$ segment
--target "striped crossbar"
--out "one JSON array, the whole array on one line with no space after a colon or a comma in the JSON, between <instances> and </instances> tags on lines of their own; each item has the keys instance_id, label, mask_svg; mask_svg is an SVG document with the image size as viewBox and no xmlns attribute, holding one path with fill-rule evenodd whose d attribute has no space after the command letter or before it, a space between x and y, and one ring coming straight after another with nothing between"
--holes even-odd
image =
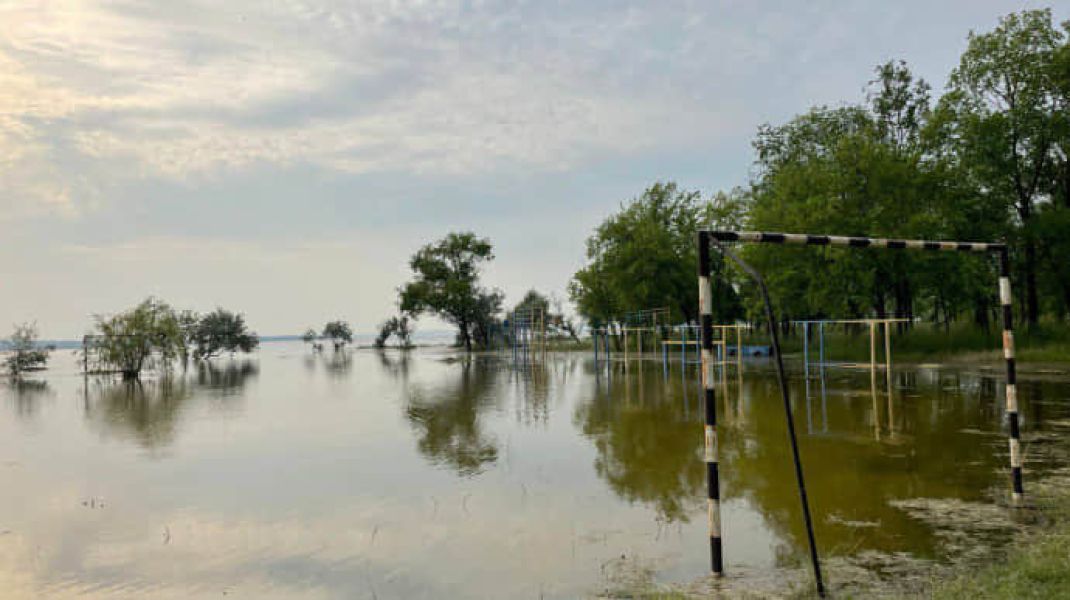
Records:
<instances>
[{"instance_id":1,"label":"striped crossbar","mask_svg":"<svg viewBox=\"0 0 1070 600\"><path fill-rule=\"evenodd\" d=\"M1000 269L998 285L1003 327L1002 341L1006 370L1006 401L1013 502L1019 505L1024 497L1022 478L1023 460L1020 437L1020 421L1018 408L1009 251L1007 245L1002 243L914 240L806 234L717 230L702 230L698 232L699 249L699 285L703 373L706 395L706 459L708 469L711 554L714 572L719 575L723 572L720 523L716 420L712 367L712 290L710 286L711 267L709 253L710 241L847 247L982 253L996 253L999 257Z\"/></svg>"},{"instance_id":2,"label":"striped crossbar","mask_svg":"<svg viewBox=\"0 0 1070 600\"><path fill-rule=\"evenodd\" d=\"M826 246L841 246L859 248L868 248L907 249L937 251L986 252L1006 252L1006 245L1001 243L913 240L860 237L799 234L772 232L747 232L715 230L704 232L717 241L729 242L736 241L756 243Z\"/></svg>"}]
</instances>

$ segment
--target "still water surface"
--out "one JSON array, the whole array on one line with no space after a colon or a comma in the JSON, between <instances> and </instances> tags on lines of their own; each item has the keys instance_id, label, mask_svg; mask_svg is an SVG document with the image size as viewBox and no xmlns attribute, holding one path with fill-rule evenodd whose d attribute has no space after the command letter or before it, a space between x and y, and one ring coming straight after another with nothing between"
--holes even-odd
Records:
<instances>
[{"instance_id":1,"label":"still water surface","mask_svg":"<svg viewBox=\"0 0 1070 600\"><path fill-rule=\"evenodd\" d=\"M619 590L639 574L659 583L693 584L709 570L700 392L694 368L664 372L658 362L608 374L584 354L559 355L540 365L515 368L502 356L461 360L444 350L310 355L299 343L270 343L250 361L221 362L168 381L146 381L139 385L78 376L67 354L56 355L53 370L22 386L0 386L0 585L4 597L476 598L589 596ZM939 503L996 508L1008 492L1001 381L992 376L929 368L903 368L874 389L868 372L827 371L824 379L793 374L794 409L822 553L884 578L895 558L939 562L968 547L1007 538L1000 529L951 535L916 510ZM803 565L805 547L779 395L769 366L760 362L725 371L719 385L723 512L727 567L737 588ZM1019 386L1025 424L1040 449L1045 432L1058 439L1070 423L1070 382L1026 380ZM1030 460L1028 478L1060 465L1050 460Z\"/></svg>"}]
</instances>

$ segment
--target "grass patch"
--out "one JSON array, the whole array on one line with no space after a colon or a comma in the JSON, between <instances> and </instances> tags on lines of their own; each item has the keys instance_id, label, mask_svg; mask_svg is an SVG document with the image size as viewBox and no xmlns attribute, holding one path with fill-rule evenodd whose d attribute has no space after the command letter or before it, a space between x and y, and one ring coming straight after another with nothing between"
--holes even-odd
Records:
<instances>
[{"instance_id":1,"label":"grass patch","mask_svg":"<svg viewBox=\"0 0 1070 600\"><path fill-rule=\"evenodd\" d=\"M1038 535L1032 543L1016 545L1005 561L978 574L965 574L936 586L931 597L946 600L968 600L1026 598L1070 598L1070 525L1063 523L1055 529Z\"/></svg>"},{"instance_id":2,"label":"grass patch","mask_svg":"<svg viewBox=\"0 0 1070 600\"><path fill-rule=\"evenodd\" d=\"M1038 522L1025 530L1005 553L1002 560L997 560L978 570L961 571L947 580L934 583L929 597L941 600L998 600L1014 598L1070 598L1070 469L1064 469L1045 480L1038 481L1033 487L1036 495L1031 497L1037 504Z\"/></svg>"},{"instance_id":3,"label":"grass patch","mask_svg":"<svg viewBox=\"0 0 1070 600\"><path fill-rule=\"evenodd\" d=\"M972 325L958 324L947 329L921 324L902 334L892 333L892 349L893 361L921 362L926 361L943 362L967 359L971 362L997 361L1002 357L1001 330L996 328L986 331ZM1015 331L1016 355L1021 362L1070 362L1070 326L1060 323L1048 323L1032 328L1023 328ZM825 360L836 361L868 362L870 357L870 341L867 327L863 326L852 333L845 332L842 325L825 329ZM781 341L785 353L800 353L804 350L801 329L797 329L797 335L787 336ZM884 347L882 328L878 328L877 343L877 361L883 361ZM812 332L810 346L811 360L817 360L817 338Z\"/></svg>"}]
</instances>

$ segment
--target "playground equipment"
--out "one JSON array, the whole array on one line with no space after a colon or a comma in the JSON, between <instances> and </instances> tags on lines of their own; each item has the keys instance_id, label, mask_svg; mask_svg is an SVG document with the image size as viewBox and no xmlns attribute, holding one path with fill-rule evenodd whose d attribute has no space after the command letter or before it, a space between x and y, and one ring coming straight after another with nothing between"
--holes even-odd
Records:
<instances>
[{"instance_id":1,"label":"playground equipment","mask_svg":"<svg viewBox=\"0 0 1070 600\"><path fill-rule=\"evenodd\" d=\"M508 323L509 339L514 361L521 360L540 360L545 359L547 348L546 311L541 307L533 306L513 311L509 314Z\"/></svg>"},{"instance_id":2,"label":"playground equipment","mask_svg":"<svg viewBox=\"0 0 1070 600\"><path fill-rule=\"evenodd\" d=\"M866 318L856 319L796 320L791 323L803 326L803 348L804 370L808 378L812 362L809 345L811 330L816 330L818 346L816 367L825 367L854 368L875 370L881 366L877 361L877 343L878 329L883 327L884 347L884 368L890 373L892 364L891 343L891 325L898 323L909 323L910 319L898 318ZM870 340L870 363L842 362L835 362L826 360L826 340L825 333L827 327L833 327L838 325L849 326L855 325L862 326L868 329Z\"/></svg>"},{"instance_id":3,"label":"playground equipment","mask_svg":"<svg viewBox=\"0 0 1070 600\"><path fill-rule=\"evenodd\" d=\"M624 360L628 362L630 349L629 336L634 337L636 341L636 353L640 359L644 352L643 339L643 334L648 332L655 340L663 329L669 326L670 314L668 307L661 307L636 311L626 314L621 321L621 330L623 337L623 346Z\"/></svg>"},{"instance_id":4,"label":"playground equipment","mask_svg":"<svg viewBox=\"0 0 1070 600\"><path fill-rule=\"evenodd\" d=\"M662 358L663 365L667 370L670 359L670 350L674 351L679 348L680 365L701 364L701 348L700 331L698 325L685 324L671 327L667 332L671 335L675 335L677 339L666 339L661 342ZM715 333L719 334L719 338L714 339L715 355L719 365L727 364L729 356L736 356L736 362L740 364L744 351L742 340L743 331L750 328L744 324L712 325ZM689 358L689 352L693 352L694 358ZM734 342L732 335L734 331Z\"/></svg>"},{"instance_id":5,"label":"playground equipment","mask_svg":"<svg viewBox=\"0 0 1070 600\"><path fill-rule=\"evenodd\" d=\"M625 363L634 358L642 358L644 350L643 333L648 334L648 338L653 339L656 349L656 341L670 325L670 311L666 306L630 312L602 327L591 329L595 360L612 360L612 351L609 340L615 337L619 339L619 344ZM635 350L633 356L631 339L635 339Z\"/></svg>"}]
</instances>

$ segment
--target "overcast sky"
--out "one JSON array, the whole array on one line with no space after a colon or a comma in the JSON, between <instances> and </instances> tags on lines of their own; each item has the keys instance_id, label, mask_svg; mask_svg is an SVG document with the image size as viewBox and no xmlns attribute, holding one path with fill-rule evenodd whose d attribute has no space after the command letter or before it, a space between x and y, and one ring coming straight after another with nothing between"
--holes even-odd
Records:
<instances>
[{"instance_id":1,"label":"overcast sky","mask_svg":"<svg viewBox=\"0 0 1070 600\"><path fill-rule=\"evenodd\" d=\"M451 230L467 229L492 238L498 256L485 279L506 291L512 303L530 286L562 296L569 277L583 262L584 239L603 218L658 179L707 193L747 183L753 156L749 141L762 122L781 122L813 105L858 101L876 63L901 57L939 90L963 49L969 30L990 30L1004 12L1045 5L1002 1L924 2L352 2L337 0L97 2L0 0L0 325L36 319L45 338L76 338L92 324L92 314L110 313L155 294L179 307L209 310L218 305L243 311L260 334L286 334L342 316L366 332L394 310L395 288L407 278L407 257L419 246Z\"/></svg>"}]
</instances>

